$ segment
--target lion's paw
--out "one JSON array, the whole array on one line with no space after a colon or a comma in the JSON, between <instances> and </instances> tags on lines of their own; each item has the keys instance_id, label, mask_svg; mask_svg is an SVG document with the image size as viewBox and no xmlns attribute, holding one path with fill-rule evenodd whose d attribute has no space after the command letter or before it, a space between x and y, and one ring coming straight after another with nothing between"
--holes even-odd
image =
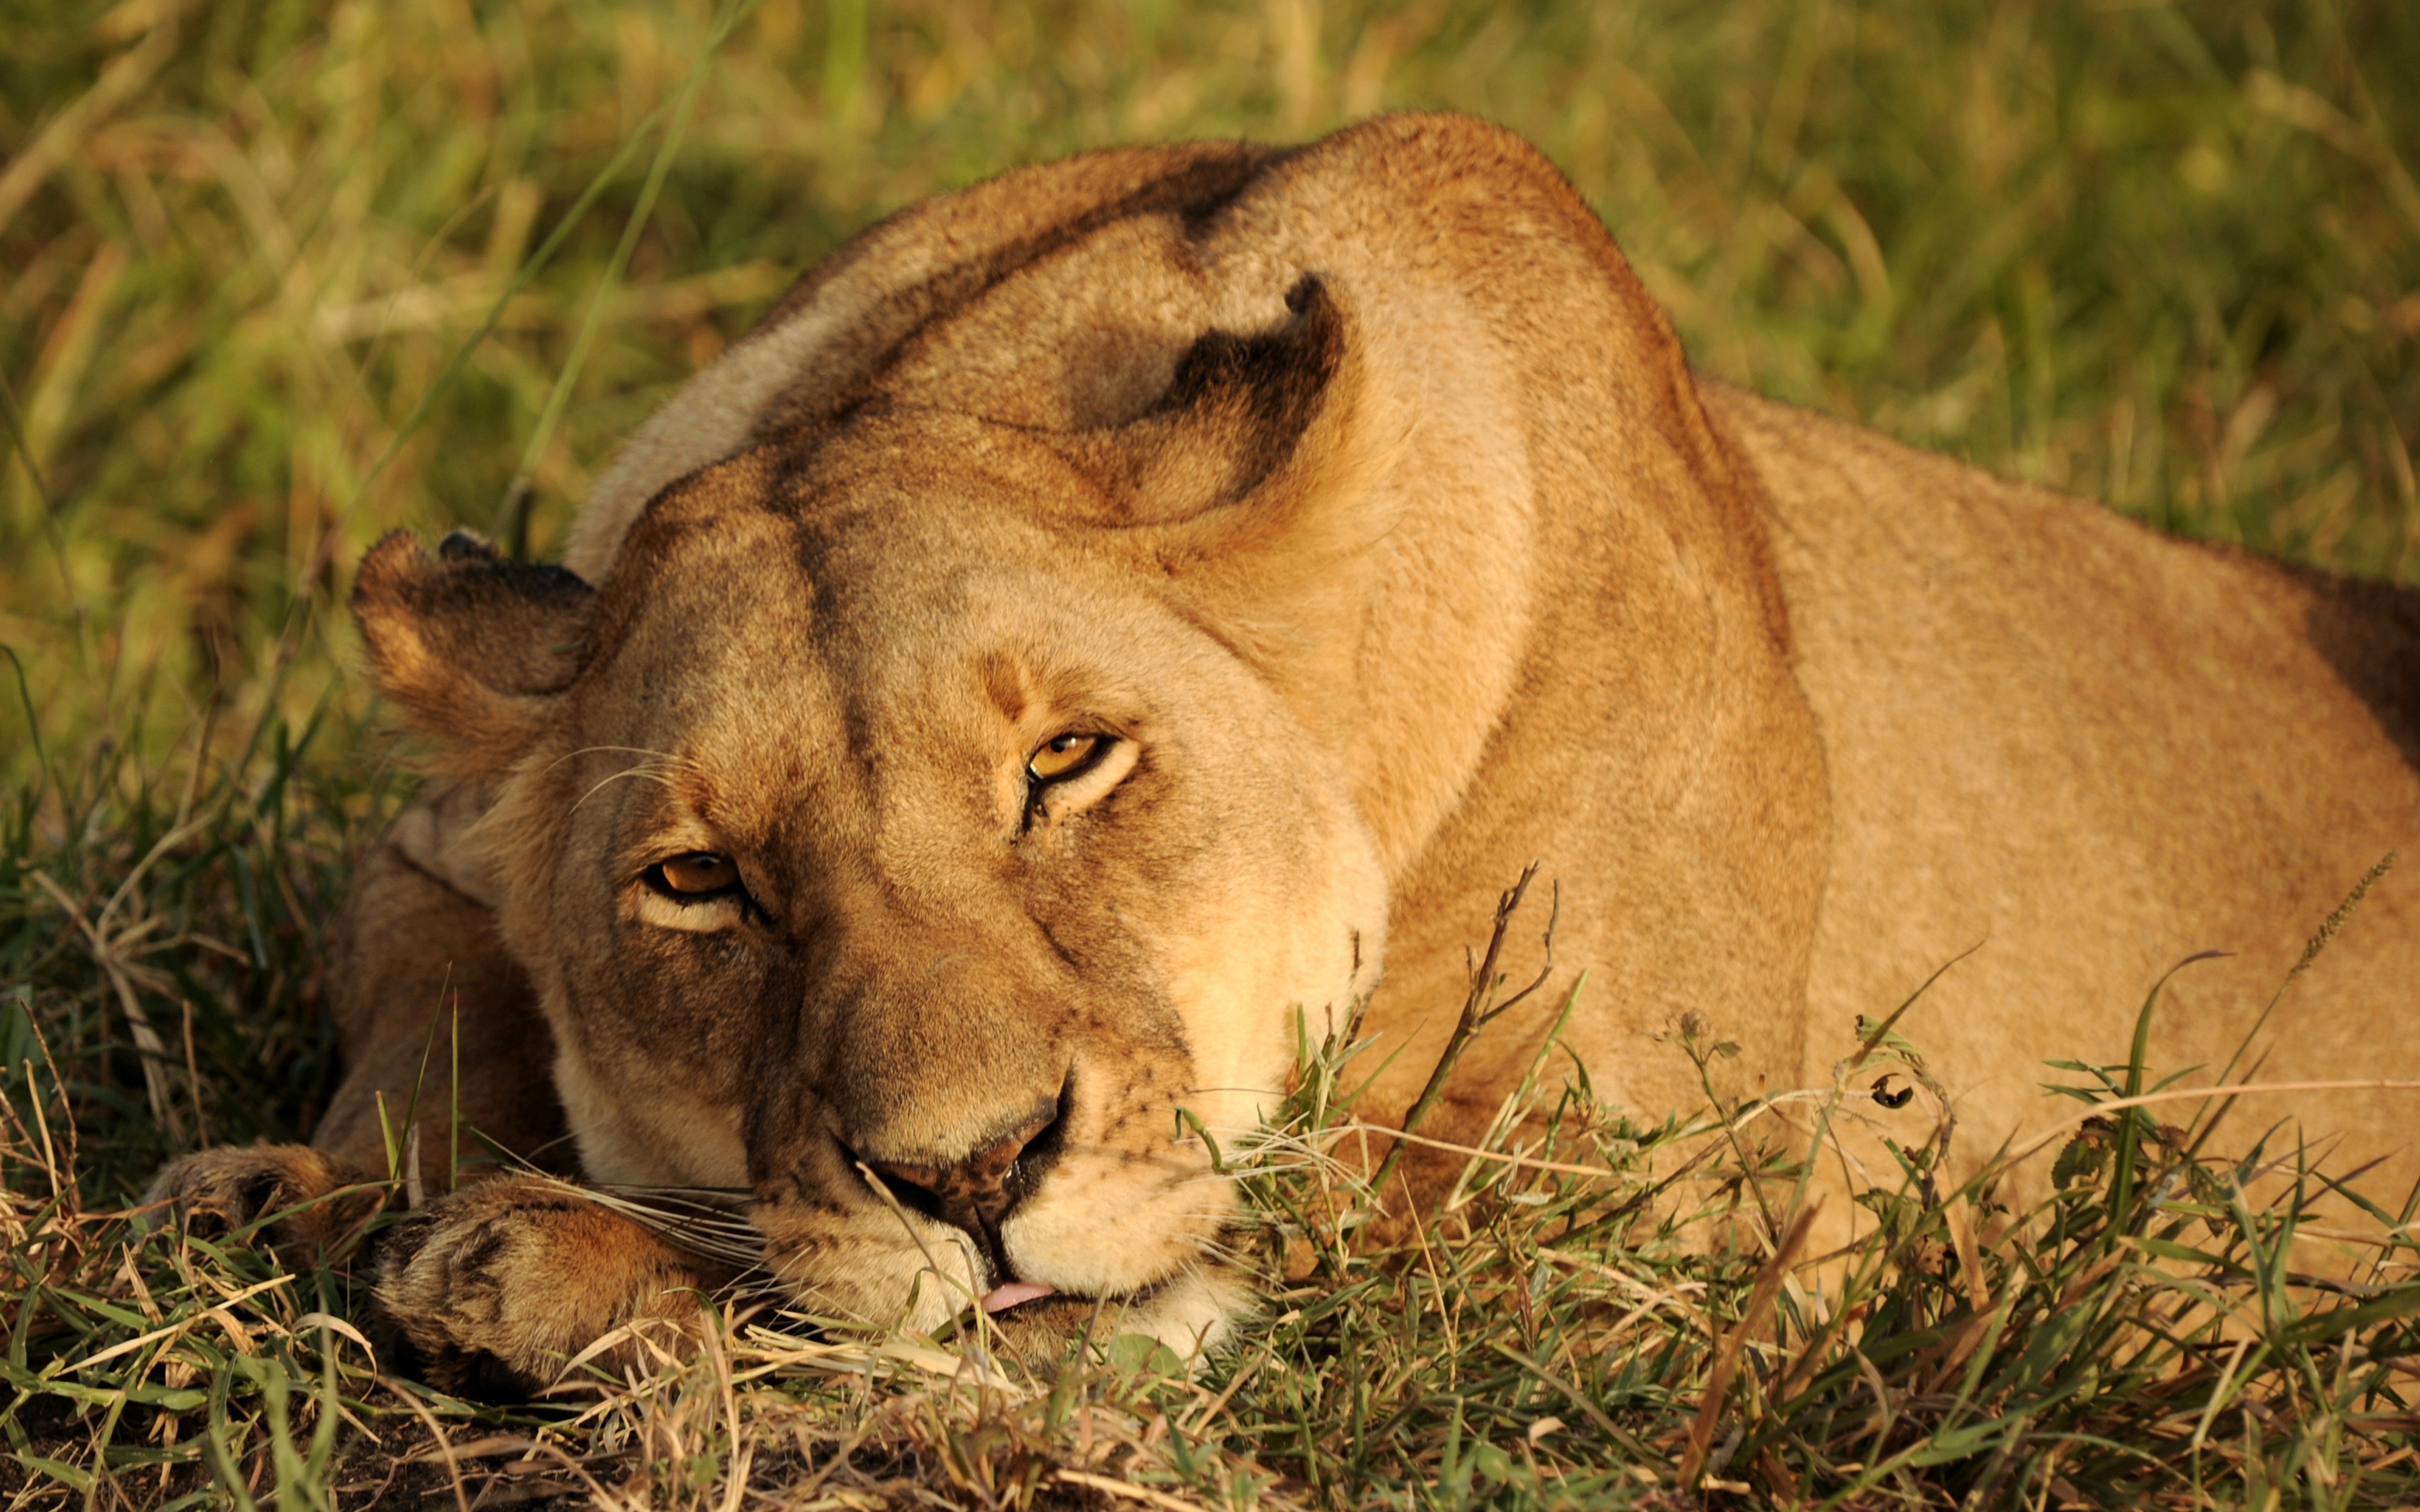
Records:
<instances>
[{"instance_id":1,"label":"lion's paw","mask_svg":"<svg viewBox=\"0 0 2420 1512\"><path fill-rule=\"evenodd\" d=\"M606 1209L574 1187L546 1178L516 1176L487 1180L438 1201L393 1231L382 1244L377 1295L386 1319L408 1345L423 1379L443 1390L492 1399L522 1397L558 1378L573 1358L610 1332L637 1319L663 1319L653 1334L687 1334L695 1327L702 1277L682 1254L639 1225ZM634 1336L596 1357L610 1369L639 1358L642 1347Z\"/></svg>"},{"instance_id":2,"label":"lion's paw","mask_svg":"<svg viewBox=\"0 0 2420 1512\"><path fill-rule=\"evenodd\" d=\"M345 1190L355 1185L352 1174L322 1151L299 1144L209 1149L170 1163L154 1180L144 1199L147 1207L167 1206L185 1233L215 1241L237 1235L264 1219L275 1219L268 1236L276 1248L316 1255L364 1222L383 1200L375 1190Z\"/></svg>"}]
</instances>

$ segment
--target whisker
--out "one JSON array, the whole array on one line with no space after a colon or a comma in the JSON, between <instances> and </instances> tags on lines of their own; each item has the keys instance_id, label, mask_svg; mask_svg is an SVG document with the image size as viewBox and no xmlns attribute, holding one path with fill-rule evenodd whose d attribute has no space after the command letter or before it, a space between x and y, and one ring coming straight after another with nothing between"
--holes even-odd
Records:
<instances>
[{"instance_id":1,"label":"whisker","mask_svg":"<svg viewBox=\"0 0 2420 1512\"><path fill-rule=\"evenodd\" d=\"M593 745L580 748L565 753L542 769L549 772L565 762L588 754L620 753L645 756L664 764L702 770L702 765L694 757L645 748L612 745Z\"/></svg>"},{"instance_id":2,"label":"whisker","mask_svg":"<svg viewBox=\"0 0 2420 1512\"><path fill-rule=\"evenodd\" d=\"M754 1269L763 1267L765 1237L743 1211L751 1194L741 1189L635 1186L613 1185L582 1189L599 1204L636 1222L679 1246L706 1257Z\"/></svg>"},{"instance_id":3,"label":"whisker","mask_svg":"<svg viewBox=\"0 0 2420 1512\"><path fill-rule=\"evenodd\" d=\"M660 773L636 767L609 775L582 795L572 807L575 810L606 786L616 779L634 779L655 781L669 788L673 786L671 779Z\"/></svg>"}]
</instances>

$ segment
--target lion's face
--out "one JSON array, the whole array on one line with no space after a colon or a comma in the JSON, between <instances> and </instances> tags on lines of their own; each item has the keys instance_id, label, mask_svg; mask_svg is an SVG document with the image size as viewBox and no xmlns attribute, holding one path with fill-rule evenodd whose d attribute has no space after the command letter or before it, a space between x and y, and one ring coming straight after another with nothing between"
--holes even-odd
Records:
<instances>
[{"instance_id":1,"label":"lion's face","mask_svg":"<svg viewBox=\"0 0 2420 1512\"><path fill-rule=\"evenodd\" d=\"M579 591L579 671L538 701L489 820L506 937L536 980L558 1041L557 1080L591 1176L609 1182L752 1188L770 1264L818 1310L927 1326L1010 1279L1084 1297L1151 1298L1161 1333L1201 1332L1233 1302L1209 1264L1233 1214L1229 1189L1185 1115L1226 1144L1275 1104L1293 1063L1297 1010L1319 1034L1374 980L1388 904L1378 861L1339 769L1266 677L1185 597L1102 547L1078 476L1049 449L963 424L941 436L909 424L827 451L803 473L754 453L699 474L658 501L592 602ZM514 570L458 550L453 575ZM499 640L556 632L516 630L490 615Z\"/></svg>"}]
</instances>

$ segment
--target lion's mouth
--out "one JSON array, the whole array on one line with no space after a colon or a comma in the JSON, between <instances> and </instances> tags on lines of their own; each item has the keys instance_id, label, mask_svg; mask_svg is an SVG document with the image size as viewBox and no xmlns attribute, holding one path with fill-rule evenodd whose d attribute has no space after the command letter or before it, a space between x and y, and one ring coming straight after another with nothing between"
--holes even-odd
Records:
<instances>
[{"instance_id":1,"label":"lion's mouth","mask_svg":"<svg viewBox=\"0 0 2420 1512\"><path fill-rule=\"evenodd\" d=\"M985 1313L994 1315L1004 1313L1021 1304L1055 1295L1057 1288L1049 1284L1032 1281L1015 1280L995 1288L980 1299L980 1305Z\"/></svg>"}]
</instances>

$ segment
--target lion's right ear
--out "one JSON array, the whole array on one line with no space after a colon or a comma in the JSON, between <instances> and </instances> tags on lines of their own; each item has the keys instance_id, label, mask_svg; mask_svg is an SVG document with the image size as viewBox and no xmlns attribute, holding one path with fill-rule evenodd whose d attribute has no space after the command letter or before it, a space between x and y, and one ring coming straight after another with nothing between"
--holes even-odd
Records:
<instances>
[{"instance_id":1,"label":"lion's right ear","mask_svg":"<svg viewBox=\"0 0 2420 1512\"><path fill-rule=\"evenodd\" d=\"M587 583L563 568L507 560L478 536L458 531L446 537L433 557L406 531L389 534L364 559L351 597L354 611L368 644L376 687L405 712L407 726L431 738L437 766L452 776L487 781L504 776L535 739L555 697L573 682L583 660L596 594Z\"/></svg>"}]
</instances>

